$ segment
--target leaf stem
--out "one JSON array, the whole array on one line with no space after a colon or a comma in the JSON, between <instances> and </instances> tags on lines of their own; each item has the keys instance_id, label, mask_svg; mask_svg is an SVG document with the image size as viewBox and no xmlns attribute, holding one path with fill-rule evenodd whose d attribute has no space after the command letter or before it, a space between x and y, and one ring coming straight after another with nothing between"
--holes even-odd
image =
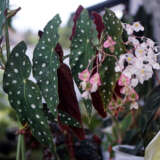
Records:
<instances>
[{"instance_id":1,"label":"leaf stem","mask_svg":"<svg viewBox=\"0 0 160 160\"><path fill-rule=\"evenodd\" d=\"M22 160L25 160L25 148L24 139L24 135L21 135L21 148Z\"/></svg>"},{"instance_id":2,"label":"leaf stem","mask_svg":"<svg viewBox=\"0 0 160 160\"><path fill-rule=\"evenodd\" d=\"M7 58L8 60L10 53L10 45L9 38L8 25L8 19L6 19L5 26L5 36L6 44Z\"/></svg>"},{"instance_id":3,"label":"leaf stem","mask_svg":"<svg viewBox=\"0 0 160 160\"><path fill-rule=\"evenodd\" d=\"M18 137L17 150L16 156L16 160L20 160L20 156L21 142L21 135L19 133Z\"/></svg>"}]
</instances>

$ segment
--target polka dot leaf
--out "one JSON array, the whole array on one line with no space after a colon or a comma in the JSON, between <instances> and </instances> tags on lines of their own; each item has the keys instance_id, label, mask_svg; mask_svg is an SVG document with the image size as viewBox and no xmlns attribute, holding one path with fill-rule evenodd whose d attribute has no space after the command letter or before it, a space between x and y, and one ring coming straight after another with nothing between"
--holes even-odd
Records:
<instances>
[{"instance_id":1,"label":"polka dot leaf","mask_svg":"<svg viewBox=\"0 0 160 160\"><path fill-rule=\"evenodd\" d=\"M118 37L116 36L121 36L123 31L123 28L121 22L116 16L114 12L108 9L107 10L106 8L105 13L103 17L103 22L105 26L107 32L110 36L114 36Z\"/></svg>"},{"instance_id":2,"label":"polka dot leaf","mask_svg":"<svg viewBox=\"0 0 160 160\"><path fill-rule=\"evenodd\" d=\"M28 123L34 136L39 140L39 142L45 145L50 146L53 150L53 145L52 138L47 121L47 120L43 113L42 106L42 96L41 96L39 87L34 83L28 79L31 73L31 64L29 59L25 54L26 49L27 49L25 44L24 42L20 42L13 50L7 62L6 67L4 74L3 81L3 87L4 91L8 94L8 98L11 105L17 112L20 117L20 119Z\"/></svg>"},{"instance_id":3,"label":"polka dot leaf","mask_svg":"<svg viewBox=\"0 0 160 160\"><path fill-rule=\"evenodd\" d=\"M81 125L77 120L67 113L59 110L59 114L58 114L60 122L64 124L64 125L68 125L74 127L81 128L82 126Z\"/></svg>"},{"instance_id":4,"label":"polka dot leaf","mask_svg":"<svg viewBox=\"0 0 160 160\"><path fill-rule=\"evenodd\" d=\"M9 8L9 0L0 0L0 38L2 34L2 29L3 25L5 22L5 17L4 13L7 8Z\"/></svg>"},{"instance_id":5,"label":"polka dot leaf","mask_svg":"<svg viewBox=\"0 0 160 160\"><path fill-rule=\"evenodd\" d=\"M115 65L116 59L113 57L106 57L106 58L103 63L99 70L100 72L101 77L102 85L100 88L100 92L105 108L106 108L111 99L113 95L114 90L116 85L116 83L120 75L119 74L115 72ZM121 23L121 22L115 15L115 13L108 9L106 9L106 11L103 17L103 21L105 28L105 34L107 38L107 35L111 36L114 41L116 41L115 49L113 53L112 53L107 49L105 49L105 52L108 53L112 54L118 58L120 55L125 53L125 47L122 40L122 35L123 29Z\"/></svg>"},{"instance_id":6,"label":"polka dot leaf","mask_svg":"<svg viewBox=\"0 0 160 160\"><path fill-rule=\"evenodd\" d=\"M44 29L44 30L43 34L35 48L33 58L33 75L37 81L43 96L46 102L49 109L56 118L57 116L57 108L56 108L59 102L58 95L58 86L57 73L57 69L59 66L59 61L58 56L54 50L58 42L59 37L58 33L58 29L61 22L59 15L56 15L46 26Z\"/></svg>"},{"instance_id":7,"label":"polka dot leaf","mask_svg":"<svg viewBox=\"0 0 160 160\"><path fill-rule=\"evenodd\" d=\"M73 76L78 87L79 87L80 83L80 81L78 77L78 73L82 72L83 70L87 68L88 65L91 58L96 54L96 50L94 48L92 44L92 41L95 36L96 35L92 33L94 32L95 34L96 30L95 32L96 28L93 32L92 27L93 23L89 17L87 10L84 9L77 20L76 25L76 30L72 40L71 49L70 60L70 64Z\"/></svg>"},{"instance_id":8,"label":"polka dot leaf","mask_svg":"<svg viewBox=\"0 0 160 160\"><path fill-rule=\"evenodd\" d=\"M87 10L83 9L80 14L79 17L76 22L76 28L74 36L72 38L71 46L70 63L72 74L76 83L80 90L81 91L80 85L80 81L78 77L78 73L82 72L85 68L86 69L91 59L96 55L96 51L93 45L96 42L94 41L98 41L98 37L97 36L98 34L95 27L93 27L93 23L91 19L89 17ZM92 105L86 105L88 107L86 109L88 112L90 116L90 112L92 109ZM90 68L92 65L91 63ZM88 106L90 107L89 109Z\"/></svg>"}]
</instances>

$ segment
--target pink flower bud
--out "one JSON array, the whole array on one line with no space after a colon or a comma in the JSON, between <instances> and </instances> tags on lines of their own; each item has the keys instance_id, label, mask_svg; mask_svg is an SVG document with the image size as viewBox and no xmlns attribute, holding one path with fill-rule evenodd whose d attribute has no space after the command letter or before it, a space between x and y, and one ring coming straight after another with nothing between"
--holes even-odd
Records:
<instances>
[{"instance_id":1,"label":"pink flower bud","mask_svg":"<svg viewBox=\"0 0 160 160\"><path fill-rule=\"evenodd\" d=\"M90 76L90 71L89 73L88 69L85 69L83 72L79 73L78 78L79 76L79 79L84 81L87 82L88 81Z\"/></svg>"},{"instance_id":2,"label":"pink flower bud","mask_svg":"<svg viewBox=\"0 0 160 160\"><path fill-rule=\"evenodd\" d=\"M113 46L117 43L114 41L113 41L112 37L108 36L106 41L105 41L103 45L105 47L103 48L108 48Z\"/></svg>"},{"instance_id":3,"label":"pink flower bud","mask_svg":"<svg viewBox=\"0 0 160 160\"><path fill-rule=\"evenodd\" d=\"M122 73L118 82L118 85L121 86L128 86L130 83L130 78L123 74Z\"/></svg>"},{"instance_id":4,"label":"pink flower bud","mask_svg":"<svg viewBox=\"0 0 160 160\"><path fill-rule=\"evenodd\" d=\"M98 72L96 73L90 78L90 82L92 85L97 84L99 87L101 84L101 82L100 77Z\"/></svg>"}]
</instances>

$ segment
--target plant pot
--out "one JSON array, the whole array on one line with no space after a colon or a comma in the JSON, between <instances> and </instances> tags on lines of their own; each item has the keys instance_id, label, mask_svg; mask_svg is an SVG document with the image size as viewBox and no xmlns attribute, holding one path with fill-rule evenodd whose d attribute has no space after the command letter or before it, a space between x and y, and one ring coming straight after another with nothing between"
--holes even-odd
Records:
<instances>
[{"instance_id":1,"label":"plant pot","mask_svg":"<svg viewBox=\"0 0 160 160\"><path fill-rule=\"evenodd\" d=\"M118 149L121 147L130 149L134 149L134 146L126 145L118 145L114 147L113 148L114 152L115 150L115 159L113 160L144 160L144 157L143 157L132 155L128 153L123 152Z\"/></svg>"}]
</instances>

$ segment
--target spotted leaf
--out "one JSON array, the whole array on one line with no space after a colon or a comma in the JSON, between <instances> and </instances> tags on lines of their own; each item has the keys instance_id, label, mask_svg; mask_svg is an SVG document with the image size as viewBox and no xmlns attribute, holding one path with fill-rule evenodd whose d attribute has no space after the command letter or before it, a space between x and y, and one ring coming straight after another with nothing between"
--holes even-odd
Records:
<instances>
[{"instance_id":1,"label":"spotted leaf","mask_svg":"<svg viewBox=\"0 0 160 160\"><path fill-rule=\"evenodd\" d=\"M103 63L99 70L100 72L101 77L102 85L100 88L100 92L105 108L106 108L111 99L113 95L114 90L116 85L116 83L119 77L119 74L115 72L115 65L116 59L113 57L106 57L106 58ZM116 43L114 53L109 53L111 52L107 49L105 50L107 54L108 53L112 54L118 58L121 54L125 53L125 46L123 45L122 36L123 30L121 22L115 15L111 10L107 9L103 17L103 22L105 27L105 31L106 39L108 35L112 37L112 38Z\"/></svg>"},{"instance_id":2,"label":"spotted leaf","mask_svg":"<svg viewBox=\"0 0 160 160\"><path fill-rule=\"evenodd\" d=\"M81 128L81 124L74 118L67 113L60 110L59 111L59 120L65 125L67 125L73 127Z\"/></svg>"},{"instance_id":3,"label":"spotted leaf","mask_svg":"<svg viewBox=\"0 0 160 160\"><path fill-rule=\"evenodd\" d=\"M5 22L5 17L4 13L5 11L9 6L9 0L0 0L0 38L2 34L2 29L3 25Z\"/></svg>"},{"instance_id":4,"label":"spotted leaf","mask_svg":"<svg viewBox=\"0 0 160 160\"><path fill-rule=\"evenodd\" d=\"M96 51L93 46L93 41L95 41L95 36L97 39L97 34L96 30L93 26L93 22L92 21L89 17L87 10L83 9L83 11L81 8L81 13L78 14L80 15L76 18L76 22L74 26L75 27L74 31L74 35L72 35L71 53L70 56L70 63L72 74L76 83L80 90L81 92L80 85L80 81L78 77L78 73L82 72L85 68L86 69L92 57L96 55ZM90 108L86 108L87 110L87 111L91 111L91 105L88 104L84 106L90 106ZM89 65L92 66L92 65L93 64ZM89 112L87 113L91 114Z\"/></svg>"},{"instance_id":5,"label":"spotted leaf","mask_svg":"<svg viewBox=\"0 0 160 160\"><path fill-rule=\"evenodd\" d=\"M25 55L26 47L25 43L21 42L14 48L10 56L6 65L6 69L4 73L3 82L3 86L4 90L8 95L9 101L11 105L17 112L19 116L28 123L34 136L43 144L44 144L53 148L52 138L47 121L43 113L42 106L42 99L39 88L36 84L29 80L28 79L31 73L31 64L29 58Z\"/></svg>"},{"instance_id":6,"label":"spotted leaf","mask_svg":"<svg viewBox=\"0 0 160 160\"><path fill-rule=\"evenodd\" d=\"M58 86L57 73L57 69L59 65L59 60L57 55L55 51L55 48L58 42L59 37L58 32L58 28L61 22L59 15L56 15L46 26L44 29L44 30L43 34L38 43L34 51L33 60L33 75L37 81L43 96L46 102L48 107L52 113L55 117L56 120L57 116L57 108L56 108L59 102L58 95Z\"/></svg>"},{"instance_id":7,"label":"spotted leaf","mask_svg":"<svg viewBox=\"0 0 160 160\"><path fill-rule=\"evenodd\" d=\"M76 26L76 30L74 35L72 39L71 50L70 58L70 62L72 73L76 83L78 86L79 88L80 81L78 77L78 73L82 72L83 70L87 68L89 61L96 53L96 52L92 44L93 36L92 26L93 24L89 17L88 12L84 9L77 20Z\"/></svg>"}]
</instances>

